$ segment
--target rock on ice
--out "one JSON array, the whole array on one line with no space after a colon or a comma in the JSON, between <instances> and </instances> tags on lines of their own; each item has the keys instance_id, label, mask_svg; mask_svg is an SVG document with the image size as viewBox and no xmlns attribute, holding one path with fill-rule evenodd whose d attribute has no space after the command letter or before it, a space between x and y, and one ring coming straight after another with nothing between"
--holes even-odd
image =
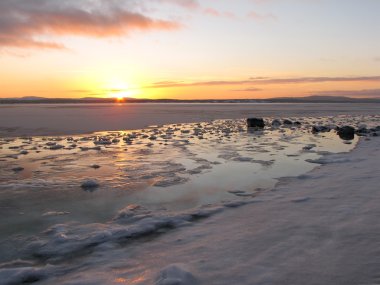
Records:
<instances>
[{"instance_id":1,"label":"rock on ice","mask_svg":"<svg viewBox=\"0 0 380 285\"><path fill-rule=\"evenodd\" d=\"M93 190L98 187L99 187L99 183L98 182L94 180L89 179L84 181L83 181L81 185L81 189L82 188L86 190Z\"/></svg>"},{"instance_id":2,"label":"rock on ice","mask_svg":"<svg viewBox=\"0 0 380 285\"><path fill-rule=\"evenodd\" d=\"M199 284L199 281L195 278L193 274L185 269L182 265L175 264L165 267L158 275L155 284L158 285L195 285Z\"/></svg>"},{"instance_id":3,"label":"rock on ice","mask_svg":"<svg viewBox=\"0 0 380 285\"><path fill-rule=\"evenodd\" d=\"M265 124L263 119L261 118L248 118L247 121L247 126L250 128L264 128Z\"/></svg>"}]
</instances>

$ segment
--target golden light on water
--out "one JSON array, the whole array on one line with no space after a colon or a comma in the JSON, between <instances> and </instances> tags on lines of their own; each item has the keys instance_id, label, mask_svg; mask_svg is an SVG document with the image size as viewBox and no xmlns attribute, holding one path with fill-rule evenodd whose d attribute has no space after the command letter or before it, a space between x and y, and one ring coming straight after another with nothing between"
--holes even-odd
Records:
<instances>
[{"instance_id":1,"label":"golden light on water","mask_svg":"<svg viewBox=\"0 0 380 285\"><path fill-rule=\"evenodd\" d=\"M134 278L133 278L129 280L128 280L124 278L118 278L114 279L114 282L117 283L121 283L136 284L140 283L146 280L147 279L143 276L139 276Z\"/></svg>"}]
</instances>

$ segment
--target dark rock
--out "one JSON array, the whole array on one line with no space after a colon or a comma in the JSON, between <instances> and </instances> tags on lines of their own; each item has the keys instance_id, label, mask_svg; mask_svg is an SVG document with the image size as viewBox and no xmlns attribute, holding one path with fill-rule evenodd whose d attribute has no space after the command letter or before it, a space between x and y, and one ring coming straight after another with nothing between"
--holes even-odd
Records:
<instances>
[{"instance_id":1,"label":"dark rock","mask_svg":"<svg viewBox=\"0 0 380 285\"><path fill-rule=\"evenodd\" d=\"M265 124L263 119L261 118L248 118L247 120L247 124L248 128L264 128Z\"/></svg>"},{"instance_id":2,"label":"dark rock","mask_svg":"<svg viewBox=\"0 0 380 285\"><path fill-rule=\"evenodd\" d=\"M291 125L294 123L288 119L284 119L283 122L284 125Z\"/></svg>"},{"instance_id":3,"label":"dark rock","mask_svg":"<svg viewBox=\"0 0 380 285\"><path fill-rule=\"evenodd\" d=\"M366 128L360 128L355 132L360 133L368 133L369 130Z\"/></svg>"},{"instance_id":4,"label":"dark rock","mask_svg":"<svg viewBox=\"0 0 380 285\"><path fill-rule=\"evenodd\" d=\"M344 126L340 128L339 128L337 133L341 139L346 140L353 140L355 135L355 129L353 127L349 126Z\"/></svg>"},{"instance_id":5,"label":"dark rock","mask_svg":"<svg viewBox=\"0 0 380 285\"><path fill-rule=\"evenodd\" d=\"M52 145L48 148L51 150L58 150L64 148L64 146L63 145L55 144L57 145Z\"/></svg>"},{"instance_id":6,"label":"dark rock","mask_svg":"<svg viewBox=\"0 0 380 285\"><path fill-rule=\"evenodd\" d=\"M297 126L301 126L302 125L301 122L297 121L293 123L295 124L293 125Z\"/></svg>"},{"instance_id":7,"label":"dark rock","mask_svg":"<svg viewBox=\"0 0 380 285\"><path fill-rule=\"evenodd\" d=\"M13 146L9 147L9 149L19 149L21 147L17 146Z\"/></svg>"},{"instance_id":8,"label":"dark rock","mask_svg":"<svg viewBox=\"0 0 380 285\"><path fill-rule=\"evenodd\" d=\"M17 172L23 171L25 169L22 167L16 167L11 169L14 171Z\"/></svg>"},{"instance_id":9,"label":"dark rock","mask_svg":"<svg viewBox=\"0 0 380 285\"><path fill-rule=\"evenodd\" d=\"M303 150L307 150L307 151L312 149L313 148L317 146L314 144L310 144L305 146L304 145Z\"/></svg>"},{"instance_id":10,"label":"dark rock","mask_svg":"<svg viewBox=\"0 0 380 285\"><path fill-rule=\"evenodd\" d=\"M376 126L378 127L371 128L368 130L368 134L372 136L379 136L380 134L380 126Z\"/></svg>"},{"instance_id":11,"label":"dark rock","mask_svg":"<svg viewBox=\"0 0 380 285\"><path fill-rule=\"evenodd\" d=\"M331 130L329 127L325 126L313 126L312 129L312 133L328 132Z\"/></svg>"},{"instance_id":12,"label":"dark rock","mask_svg":"<svg viewBox=\"0 0 380 285\"><path fill-rule=\"evenodd\" d=\"M112 144L111 140L102 138L98 140L95 140L94 143L96 145L108 145Z\"/></svg>"},{"instance_id":13,"label":"dark rock","mask_svg":"<svg viewBox=\"0 0 380 285\"><path fill-rule=\"evenodd\" d=\"M274 119L271 124L273 127L278 127L282 124L281 123L278 119Z\"/></svg>"},{"instance_id":14,"label":"dark rock","mask_svg":"<svg viewBox=\"0 0 380 285\"><path fill-rule=\"evenodd\" d=\"M358 128L360 129L356 130L356 134L359 136L366 136L371 132L366 128Z\"/></svg>"},{"instance_id":15,"label":"dark rock","mask_svg":"<svg viewBox=\"0 0 380 285\"><path fill-rule=\"evenodd\" d=\"M88 179L89 180L85 180L81 185L81 188L87 191L91 191L91 192L95 190L95 189L99 187L99 186L98 182L94 180Z\"/></svg>"}]
</instances>

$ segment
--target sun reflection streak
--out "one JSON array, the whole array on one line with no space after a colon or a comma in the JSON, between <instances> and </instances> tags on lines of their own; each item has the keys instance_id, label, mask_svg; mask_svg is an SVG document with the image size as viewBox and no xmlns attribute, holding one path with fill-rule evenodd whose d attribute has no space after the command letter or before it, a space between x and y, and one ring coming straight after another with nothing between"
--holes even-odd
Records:
<instances>
[{"instance_id":1,"label":"sun reflection streak","mask_svg":"<svg viewBox=\"0 0 380 285\"><path fill-rule=\"evenodd\" d=\"M146 280L147 279L143 276L140 276L133 278L129 280L128 280L125 278L121 278L121 277L114 279L114 282L119 284L123 283L134 284L138 284Z\"/></svg>"}]
</instances>

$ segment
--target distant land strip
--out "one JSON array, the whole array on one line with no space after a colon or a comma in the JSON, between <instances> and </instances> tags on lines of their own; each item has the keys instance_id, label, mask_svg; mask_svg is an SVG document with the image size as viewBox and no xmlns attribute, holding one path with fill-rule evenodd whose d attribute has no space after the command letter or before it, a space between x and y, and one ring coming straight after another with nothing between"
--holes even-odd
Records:
<instances>
[{"instance_id":1,"label":"distant land strip","mask_svg":"<svg viewBox=\"0 0 380 285\"><path fill-rule=\"evenodd\" d=\"M380 98L355 98L340 96L309 96L305 97L283 97L263 99L202 99L196 100L192 99L187 100L179 99L149 99L127 98L120 100L113 98L55 98L33 97L9 98L0 98L0 104L74 104L97 103L175 103L380 103Z\"/></svg>"}]
</instances>

